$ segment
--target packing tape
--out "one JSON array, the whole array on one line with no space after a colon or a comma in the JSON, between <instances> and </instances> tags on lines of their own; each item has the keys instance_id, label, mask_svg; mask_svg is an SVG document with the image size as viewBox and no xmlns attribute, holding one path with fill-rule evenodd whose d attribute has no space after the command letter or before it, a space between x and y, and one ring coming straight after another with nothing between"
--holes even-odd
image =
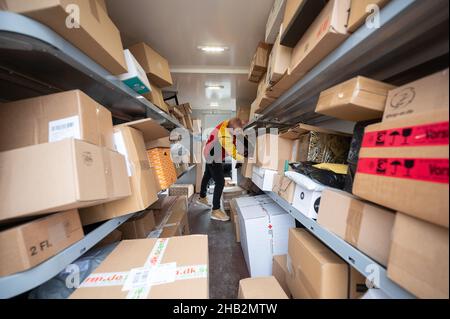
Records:
<instances>
[{"instance_id":1,"label":"packing tape","mask_svg":"<svg viewBox=\"0 0 450 319\"><path fill-rule=\"evenodd\" d=\"M368 132L364 134L362 145L363 148L396 147L407 147L430 146L449 145L449 122L447 121L443 122L422 125L398 128L378 131Z\"/></svg>"},{"instance_id":2,"label":"packing tape","mask_svg":"<svg viewBox=\"0 0 450 319\"><path fill-rule=\"evenodd\" d=\"M360 158L358 164L357 173L381 176L385 177L406 179L422 181L445 184L449 183L449 159L435 159L413 158Z\"/></svg>"},{"instance_id":3,"label":"packing tape","mask_svg":"<svg viewBox=\"0 0 450 319\"><path fill-rule=\"evenodd\" d=\"M362 217L364 205L361 201L352 199L350 203L349 210L346 222L347 224L345 235L345 241L356 247L359 239L359 235L362 221Z\"/></svg>"}]
</instances>

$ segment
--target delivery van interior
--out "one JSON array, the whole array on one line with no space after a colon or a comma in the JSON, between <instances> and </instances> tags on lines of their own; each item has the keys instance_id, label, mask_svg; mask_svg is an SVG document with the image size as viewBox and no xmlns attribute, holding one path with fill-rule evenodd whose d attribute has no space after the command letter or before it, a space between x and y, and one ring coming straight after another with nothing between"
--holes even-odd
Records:
<instances>
[{"instance_id":1,"label":"delivery van interior","mask_svg":"<svg viewBox=\"0 0 450 319\"><path fill-rule=\"evenodd\" d=\"M235 299L289 299L288 303L309 299L449 299L449 0L435 0L0 0L0 298L16 300L43 299Z\"/></svg>"}]
</instances>

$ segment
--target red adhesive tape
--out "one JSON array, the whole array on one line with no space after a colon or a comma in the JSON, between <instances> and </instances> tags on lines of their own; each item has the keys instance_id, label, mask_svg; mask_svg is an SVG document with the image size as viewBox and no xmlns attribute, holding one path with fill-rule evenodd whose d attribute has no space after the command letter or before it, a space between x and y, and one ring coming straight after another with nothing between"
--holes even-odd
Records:
<instances>
[{"instance_id":1,"label":"red adhesive tape","mask_svg":"<svg viewBox=\"0 0 450 319\"><path fill-rule=\"evenodd\" d=\"M426 146L430 146L449 145L449 121L424 125L407 127L371 132L367 132L364 136L362 144L362 147L368 148L381 147L403 147Z\"/></svg>"},{"instance_id":2,"label":"red adhesive tape","mask_svg":"<svg viewBox=\"0 0 450 319\"><path fill-rule=\"evenodd\" d=\"M396 178L400 178L438 183L449 184L449 159L423 159L401 158L362 158L359 159L357 171L359 173Z\"/></svg>"}]
</instances>

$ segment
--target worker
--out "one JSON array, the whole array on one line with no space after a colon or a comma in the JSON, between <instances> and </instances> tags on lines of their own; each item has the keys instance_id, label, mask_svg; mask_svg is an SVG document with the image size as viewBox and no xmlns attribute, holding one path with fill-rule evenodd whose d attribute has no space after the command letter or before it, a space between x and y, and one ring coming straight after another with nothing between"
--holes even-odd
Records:
<instances>
[{"instance_id":1,"label":"worker","mask_svg":"<svg viewBox=\"0 0 450 319\"><path fill-rule=\"evenodd\" d=\"M224 121L214 128L207 141L204 150L204 155L206 163L205 172L202 179L200 197L198 202L211 207L206 197L208 184L211 178L213 179L215 184L212 209L211 215L211 219L226 222L231 218L225 212L221 210L221 198L225 183L224 168L225 160L227 156L232 156L239 163L243 162L245 154L239 154L236 146L237 142L237 135L242 133L243 122L238 118L234 118L229 120Z\"/></svg>"}]
</instances>

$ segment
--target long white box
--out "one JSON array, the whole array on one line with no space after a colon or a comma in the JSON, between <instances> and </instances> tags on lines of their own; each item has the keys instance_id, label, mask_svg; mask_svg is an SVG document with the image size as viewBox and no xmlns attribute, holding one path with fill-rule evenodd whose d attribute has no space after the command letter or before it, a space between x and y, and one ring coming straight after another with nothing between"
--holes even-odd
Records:
<instances>
[{"instance_id":1,"label":"long white box","mask_svg":"<svg viewBox=\"0 0 450 319\"><path fill-rule=\"evenodd\" d=\"M276 40L278 34L280 30L280 27L283 21L285 10L286 4L286 0L275 0L267 21L266 28L265 42L270 44L274 44Z\"/></svg>"},{"instance_id":2,"label":"long white box","mask_svg":"<svg viewBox=\"0 0 450 319\"><path fill-rule=\"evenodd\" d=\"M256 186L262 190L263 191L272 191L273 189L275 176L279 173L277 172L278 171L265 169L255 166L253 168L252 180Z\"/></svg>"},{"instance_id":3,"label":"long white box","mask_svg":"<svg viewBox=\"0 0 450 319\"><path fill-rule=\"evenodd\" d=\"M273 256L288 254L288 237L289 229L295 227L295 220L283 209L275 203L258 204L251 206L244 206L248 204L248 198L238 198L236 200L240 229L241 245L246 263L251 277L258 277L271 276L272 272Z\"/></svg>"}]
</instances>

